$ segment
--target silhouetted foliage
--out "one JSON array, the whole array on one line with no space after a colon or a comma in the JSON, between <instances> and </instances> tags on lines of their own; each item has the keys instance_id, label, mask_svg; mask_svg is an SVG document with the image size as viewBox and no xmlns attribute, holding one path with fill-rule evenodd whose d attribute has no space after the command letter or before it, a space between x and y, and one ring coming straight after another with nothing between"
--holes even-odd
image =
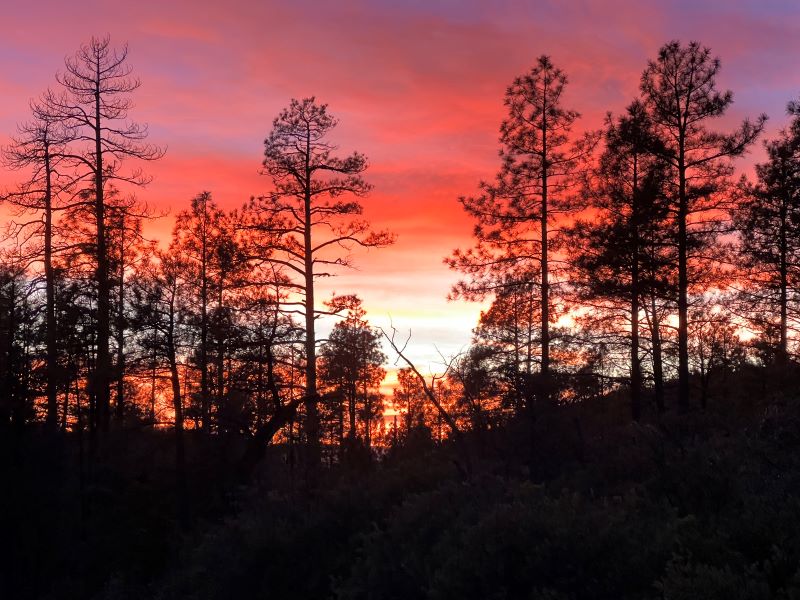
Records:
<instances>
[{"instance_id":1,"label":"silhouetted foliage","mask_svg":"<svg viewBox=\"0 0 800 600\"><path fill-rule=\"evenodd\" d=\"M591 307L587 317L596 333L609 335L619 333L620 327L628 329L630 353L630 386L632 419L638 420L641 414L643 378L639 329L643 304L657 300L671 301L673 296L670 268L674 263L670 252L668 196L665 183L668 173L667 164L658 156L663 149L644 106L637 100L628 107L625 115L615 120L608 116L604 136L606 147L599 161L588 192L591 200L589 217L577 220L565 233L565 244L574 250L570 254L578 303ZM654 361L660 360L658 347L651 347ZM657 396L656 403L663 411L663 399Z\"/></svg>"},{"instance_id":2,"label":"silhouetted foliage","mask_svg":"<svg viewBox=\"0 0 800 600\"><path fill-rule=\"evenodd\" d=\"M573 127L580 114L562 106L562 97L567 81L566 75L543 54L529 73L516 78L506 92L505 101L508 113L500 128L502 166L493 182L481 182L482 194L476 197L463 197L459 199L466 212L478 221L473 231L477 246L465 251L457 250L445 261L449 266L464 273L467 277L454 287L452 296L473 299L495 294L502 295L505 288L537 289L538 337L535 341L544 396L549 396L551 325L559 315L551 313L553 301L551 290L551 228L554 222L575 208L572 193L587 159L596 142L596 136L588 135L576 142L571 137ZM530 360L535 340L528 334L525 367L520 362L515 368L530 374Z\"/></svg>"},{"instance_id":3,"label":"silhouetted foliage","mask_svg":"<svg viewBox=\"0 0 800 600\"><path fill-rule=\"evenodd\" d=\"M674 215L675 244L677 248L678 310L678 402L685 410L689 405L689 389L688 318L690 289L704 270L703 266L693 269L691 263L708 260L702 250L713 244L719 220L708 214L726 206L725 185L733 170L731 159L742 155L762 131L767 116L761 115L755 123L745 120L737 130L730 134L709 131L707 122L724 114L733 101L732 91L720 92L716 87L716 78L721 64L719 59L712 57L710 49L694 41L684 47L676 40L661 47L657 60L650 62L641 79L641 93L664 147L656 153L670 164L674 173L671 209Z\"/></svg>"},{"instance_id":4,"label":"silhouetted foliage","mask_svg":"<svg viewBox=\"0 0 800 600\"><path fill-rule=\"evenodd\" d=\"M368 165L366 157L357 152L343 158L335 155L337 148L328 137L339 121L329 113L325 104L320 104L312 97L293 101L273 122L273 128L265 142L264 174L270 178L273 188L269 194L253 199L251 209L255 214L254 229L269 237L270 253L268 260L290 279L293 290L301 296L294 310L304 321L305 345L305 433L309 468L314 471L320 459L320 440L317 380L317 344L315 322L319 315L331 312L316 308L315 283L318 278L332 275L335 268L350 265L347 249L353 246L381 247L392 243L393 237L387 232L373 232L365 220L358 218L363 210L358 198L366 195L372 187L361 177Z\"/></svg>"},{"instance_id":5,"label":"silhouetted foliage","mask_svg":"<svg viewBox=\"0 0 800 600\"><path fill-rule=\"evenodd\" d=\"M544 55L507 89L498 176L460 204L476 223L474 248L455 251L445 262L463 275L451 297L487 301L464 352L442 357L439 370L416 361L397 328L375 329L360 298L351 292L316 301L317 281L353 264L350 251L393 242L362 219L367 159L360 153L340 156L331 139L338 122L314 97L289 102L265 139L263 169L271 189L232 210L202 191L177 211L170 240L146 240L147 205L131 193L149 180L128 159L154 160L164 153L146 142L147 129L127 119L139 81L131 75L125 46L115 52L106 36L84 44L56 78L62 92L46 92L4 151L5 163L24 183L1 194L11 213L0 255L0 513L0 596L12 598L367 598L371 599L800 598L800 374L796 354L800 107L790 102L791 122L766 146L767 160L756 167L756 181L732 185L733 164L762 132L764 117L724 135L706 128L733 100L715 87L720 63L699 43L668 42L641 77L641 96L597 132L577 132L578 113L562 106L567 77ZM687 411L691 389L701 410Z\"/></svg>"},{"instance_id":6,"label":"silhouetted foliage","mask_svg":"<svg viewBox=\"0 0 800 600\"><path fill-rule=\"evenodd\" d=\"M360 298L353 297L345 300L348 306L345 318L336 324L320 350L320 379L324 388L328 389L328 408L333 413L340 452L345 452L345 439L349 449L354 449L361 441L368 453L371 449L373 421L383 419L383 405L379 387L385 375L383 367L386 357L380 346L381 335L369 325ZM347 433L345 434L345 414L347 423ZM338 303L346 299L333 299ZM359 420L361 431L359 435Z\"/></svg>"},{"instance_id":7,"label":"silhouetted foliage","mask_svg":"<svg viewBox=\"0 0 800 600\"><path fill-rule=\"evenodd\" d=\"M743 289L752 321L759 332L768 333L777 328L777 355L779 360L785 363L789 354L789 333L795 329L800 251L800 116L795 116L789 127L781 132L777 139L765 142L768 162L756 166L757 181L755 185L745 184L744 195L734 212L735 225L740 232L740 253L744 261L746 284ZM789 104L790 114L793 105Z\"/></svg>"}]
</instances>

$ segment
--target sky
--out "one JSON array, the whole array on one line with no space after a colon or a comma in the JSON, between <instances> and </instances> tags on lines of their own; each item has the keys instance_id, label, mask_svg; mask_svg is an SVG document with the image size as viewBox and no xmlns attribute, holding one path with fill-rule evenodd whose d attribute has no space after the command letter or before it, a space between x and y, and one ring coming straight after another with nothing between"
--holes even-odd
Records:
<instances>
[{"instance_id":1,"label":"sky","mask_svg":"<svg viewBox=\"0 0 800 600\"><path fill-rule=\"evenodd\" d=\"M529 70L538 56L546 53L570 77L563 103L582 114L576 130L598 128L608 110L618 114L637 93L641 72L665 42L699 40L723 60L718 86L734 90L734 105L718 125L722 129L764 112L770 116L767 137L785 124L785 103L800 96L800 3L793 1L507 1L389 0L368 2L246 1L75 2L1 0L3 29L0 46L0 144L5 144L19 122L26 119L28 100L50 86L64 59L93 35L110 34L113 44L129 43L129 63L142 81L131 117L150 126L150 141L167 147L165 158L146 166L154 181L136 196L169 215L148 226L147 234L164 240L172 227L172 215L188 206L191 197L207 189L223 208L234 208L269 188L267 179L259 173L264 141L273 119L291 99L315 95L340 121L333 138L345 154L358 149L370 158L366 177L375 189L364 201L365 215L377 229L389 229L399 236L391 248L353 253L357 269L325 282L318 297L334 292L360 294L372 324L387 326L390 321L405 335L410 331L409 355L425 370L437 371L440 355L451 356L466 347L482 306L445 299L457 276L441 262L454 248L470 246L472 225L458 203L458 196L474 194L481 179L491 178L498 167L498 128L504 114L503 93L514 77ZM764 154L758 148L741 163L744 171ZM0 187L12 183L18 175L0 171Z\"/></svg>"}]
</instances>

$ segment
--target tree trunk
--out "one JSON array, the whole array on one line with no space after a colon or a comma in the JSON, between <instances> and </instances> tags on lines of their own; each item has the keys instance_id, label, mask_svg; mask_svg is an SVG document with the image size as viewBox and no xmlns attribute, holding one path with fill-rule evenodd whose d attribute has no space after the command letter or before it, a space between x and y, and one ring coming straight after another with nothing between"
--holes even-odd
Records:
<instances>
[{"instance_id":1,"label":"tree trunk","mask_svg":"<svg viewBox=\"0 0 800 600\"><path fill-rule=\"evenodd\" d=\"M368 394L366 377L363 383L363 387L365 412L365 446L369 454L371 450L371 411L372 407L371 400Z\"/></svg>"},{"instance_id":2,"label":"tree trunk","mask_svg":"<svg viewBox=\"0 0 800 600\"><path fill-rule=\"evenodd\" d=\"M319 465L321 456L318 408L316 357L314 281L314 268L312 238L311 191L311 180L310 159L311 145L309 132L306 139L306 154L304 212L304 234L305 318L306 387L305 402L306 421L305 426L307 453L306 459L311 478Z\"/></svg>"},{"instance_id":3,"label":"tree trunk","mask_svg":"<svg viewBox=\"0 0 800 600\"><path fill-rule=\"evenodd\" d=\"M548 178L546 113L543 118L542 135L542 180L541 203L541 219L540 224L541 234L541 344L542 348L541 371L545 388L545 397L549 399L549 376L550 362L549 347L550 343L549 320L549 303L548 224Z\"/></svg>"},{"instance_id":4,"label":"tree trunk","mask_svg":"<svg viewBox=\"0 0 800 600\"><path fill-rule=\"evenodd\" d=\"M17 301L16 275L12 275L9 290L8 305L9 309L8 320L7 347L7 363L5 391L9 402L11 423L16 428L24 426L24 411L20 410L21 399L20 398L21 392L18 379L19 373L17 355L15 344L17 333L17 321L16 317Z\"/></svg>"},{"instance_id":5,"label":"tree trunk","mask_svg":"<svg viewBox=\"0 0 800 600\"><path fill-rule=\"evenodd\" d=\"M207 434L210 432L210 401L208 376L208 273L207 254L208 250L207 229L207 201L203 195L201 242L201 271L200 275L201 281L201 337L199 363L201 382L200 394L202 427L203 432Z\"/></svg>"},{"instance_id":6,"label":"tree trunk","mask_svg":"<svg viewBox=\"0 0 800 600\"><path fill-rule=\"evenodd\" d=\"M67 428L68 419L69 401L69 384L68 381L65 385L63 399L62 411L60 427L61 432L66 432Z\"/></svg>"},{"instance_id":7,"label":"tree trunk","mask_svg":"<svg viewBox=\"0 0 800 600\"><path fill-rule=\"evenodd\" d=\"M156 419L156 392L157 368L156 343L156 335L154 331L153 342L153 353L151 357L152 362L151 377L150 412L150 419L154 427Z\"/></svg>"},{"instance_id":8,"label":"tree trunk","mask_svg":"<svg viewBox=\"0 0 800 600\"><path fill-rule=\"evenodd\" d=\"M780 325L780 334L778 360L779 367L783 368L787 365L788 355L788 270L787 261L788 253L787 230L787 204L784 200L781 205L780 214L781 223L780 228Z\"/></svg>"},{"instance_id":9,"label":"tree trunk","mask_svg":"<svg viewBox=\"0 0 800 600\"><path fill-rule=\"evenodd\" d=\"M94 109L95 159L94 171L95 181L95 199L94 206L96 222L96 278L98 298L97 305L97 355L92 388L96 406L96 418L100 432L108 432L110 417L110 391L109 382L111 365L109 344L110 336L110 293L108 259L105 216L103 158L101 110L101 83L100 62L97 66Z\"/></svg>"},{"instance_id":10,"label":"tree trunk","mask_svg":"<svg viewBox=\"0 0 800 600\"><path fill-rule=\"evenodd\" d=\"M55 305L55 280L52 259L53 250L52 245L52 174L49 144L45 143L44 153L45 167L45 193L44 202L45 206L44 215L45 220L44 229L44 261L46 296L46 315L45 319L46 337L46 390L47 404L46 425L49 430L56 430L58 419L57 384L57 339Z\"/></svg>"},{"instance_id":11,"label":"tree trunk","mask_svg":"<svg viewBox=\"0 0 800 600\"><path fill-rule=\"evenodd\" d=\"M172 390L174 414L175 456L176 480L176 505L178 520L182 528L186 528L189 522L188 509L188 498L186 486L186 476L183 417L181 392L173 329L174 325L174 314L169 314L170 322L167 337L167 350L170 369L170 378Z\"/></svg>"},{"instance_id":12,"label":"tree trunk","mask_svg":"<svg viewBox=\"0 0 800 600\"><path fill-rule=\"evenodd\" d=\"M642 384L641 363L639 353L640 342L639 339L639 309L638 276L638 269L634 269L634 277L635 285L632 286L631 301L631 375L631 416L634 421L639 421L641 414L641 392Z\"/></svg>"},{"instance_id":13,"label":"tree trunk","mask_svg":"<svg viewBox=\"0 0 800 600\"><path fill-rule=\"evenodd\" d=\"M640 298L639 281L639 256L638 189L638 159L634 156L633 170L632 205L633 240L630 296L631 304L631 371L630 375L631 381L631 416L634 421L639 421L641 414L641 395L642 379L639 349L639 302Z\"/></svg>"},{"instance_id":14,"label":"tree trunk","mask_svg":"<svg viewBox=\"0 0 800 600\"><path fill-rule=\"evenodd\" d=\"M652 312L651 319L651 331L653 362L654 389L655 401L659 414L663 413L665 409L664 396L663 371L662 346L660 332L660 325L658 317L655 297L651 297L651 308Z\"/></svg>"},{"instance_id":15,"label":"tree trunk","mask_svg":"<svg viewBox=\"0 0 800 600\"><path fill-rule=\"evenodd\" d=\"M124 390L125 364L124 334L125 332L125 314L124 310L125 292L124 288L125 282L125 220L123 215L120 220L120 241L119 270L118 274L119 280L118 294L117 329L117 382L115 416L117 423L121 427L124 421Z\"/></svg>"},{"instance_id":16,"label":"tree trunk","mask_svg":"<svg viewBox=\"0 0 800 600\"><path fill-rule=\"evenodd\" d=\"M220 271L219 275L217 304L218 308L217 330L216 367L216 410L218 415L224 414L223 405L225 401L224 382L225 337L224 330L224 298L223 275ZM218 416L218 429L220 426Z\"/></svg>"},{"instance_id":17,"label":"tree trunk","mask_svg":"<svg viewBox=\"0 0 800 600\"><path fill-rule=\"evenodd\" d=\"M350 382L349 386L348 401L349 434L349 438L353 441L357 438L357 414L356 399L357 393L356 386L356 382Z\"/></svg>"},{"instance_id":18,"label":"tree trunk","mask_svg":"<svg viewBox=\"0 0 800 600\"><path fill-rule=\"evenodd\" d=\"M344 460L345 454L345 430L344 421L345 405L342 398L340 398L338 404L338 440L339 444L338 453L339 461L341 464Z\"/></svg>"},{"instance_id":19,"label":"tree trunk","mask_svg":"<svg viewBox=\"0 0 800 600\"><path fill-rule=\"evenodd\" d=\"M684 143L682 135L679 141L678 171L679 177L678 239L678 382L678 402L679 408L683 413L689 409L690 401L688 339L688 234L687 230L688 208L688 203L686 187L686 168L684 162Z\"/></svg>"}]
</instances>

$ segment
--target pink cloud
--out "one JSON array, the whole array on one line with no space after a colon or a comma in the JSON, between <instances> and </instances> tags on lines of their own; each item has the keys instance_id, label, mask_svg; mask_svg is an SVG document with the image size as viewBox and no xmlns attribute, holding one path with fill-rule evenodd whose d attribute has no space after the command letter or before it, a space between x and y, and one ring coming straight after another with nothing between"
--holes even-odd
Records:
<instances>
[{"instance_id":1,"label":"pink cloud","mask_svg":"<svg viewBox=\"0 0 800 600\"><path fill-rule=\"evenodd\" d=\"M722 85L733 88L737 102L720 127L732 127L741 117L769 112L771 133L782 124L783 105L800 91L800 72L794 63L800 50L800 11L792 5L703 1L654 4L641 2L144 2L134 4L88 2L68 5L52 0L5 8L5 23L13 24L0 41L0 51L7 57L0 72L0 144L18 121L26 119L27 98L37 95L52 79L64 56L93 34L110 33L114 41L129 41L130 60L142 82L132 117L150 124L152 141L169 147L166 158L146 168L155 177L151 186L136 193L158 209L170 209L173 215L201 190L210 190L224 208L235 208L268 183L258 174L263 143L272 119L294 97L316 94L341 120L336 139L344 152L357 149L371 157L368 176L376 191L365 201L366 215L377 227L398 231L398 244L381 252L357 253L358 269L330 283L339 291L357 290L377 318L392 311L419 315L419 328L442 336L438 339L455 348L469 340L469 319L477 317L477 306L447 304L444 297L455 278L441 262L457 246L470 245L471 220L461 211L456 198L475 193L480 179L493 177L505 87L543 52L549 54L571 79L564 102L584 115L577 129L598 127L607 111L620 112L637 92L641 72L661 44L670 39L700 39L723 58ZM171 230L172 216L156 221L148 229L165 238ZM17 176L0 171L0 187ZM433 333L421 339L421 346L431 346ZM762 155L754 151L744 168ZM444 329L432 326L438 320L448 324Z\"/></svg>"}]
</instances>

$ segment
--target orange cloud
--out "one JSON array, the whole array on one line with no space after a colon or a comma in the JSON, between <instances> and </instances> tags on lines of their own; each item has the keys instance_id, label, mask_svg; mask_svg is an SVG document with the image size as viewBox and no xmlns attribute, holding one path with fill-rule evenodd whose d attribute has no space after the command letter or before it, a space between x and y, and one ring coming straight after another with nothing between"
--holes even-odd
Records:
<instances>
[{"instance_id":1,"label":"orange cloud","mask_svg":"<svg viewBox=\"0 0 800 600\"><path fill-rule=\"evenodd\" d=\"M458 195L475 193L480 179L492 177L497 165L497 130L504 113L503 93L513 77L526 71L538 55L546 52L571 78L563 101L584 114L578 128L597 128L608 110L620 112L638 90L640 73L661 44L670 39L701 39L723 58L722 86L733 88L737 102L720 128L765 111L773 117L771 132L780 126L785 102L800 91L798 11L795 3L684 1L658 4L629 1L538 2L348 1L334 3L231 0L223 4L209 1L66 4L49 0L4 8L6 27L0 47L4 59L0 77L0 139L26 117L27 100L51 83L64 58L92 34L110 33L114 41L130 43L130 63L142 80L132 117L150 124L152 142L168 145L166 158L147 167L155 181L136 195L161 211L179 212L198 191L210 190L222 207L233 208L267 188L259 172L263 140L273 119L290 98L316 94L341 120L335 139L344 151L358 149L370 157L369 179L376 189L365 201L365 214L377 227L395 230L400 236L394 248L354 255L359 269L325 283L325 291L359 292L375 321L393 316L399 326L413 328L419 360L435 360L434 341L453 351L467 343L480 307L444 301L455 277L441 262L456 247L470 244L471 223L457 204ZM147 227L153 236L168 237L173 219L166 216ZM17 176L0 171L0 187ZM756 150L746 164L764 156Z\"/></svg>"}]
</instances>

